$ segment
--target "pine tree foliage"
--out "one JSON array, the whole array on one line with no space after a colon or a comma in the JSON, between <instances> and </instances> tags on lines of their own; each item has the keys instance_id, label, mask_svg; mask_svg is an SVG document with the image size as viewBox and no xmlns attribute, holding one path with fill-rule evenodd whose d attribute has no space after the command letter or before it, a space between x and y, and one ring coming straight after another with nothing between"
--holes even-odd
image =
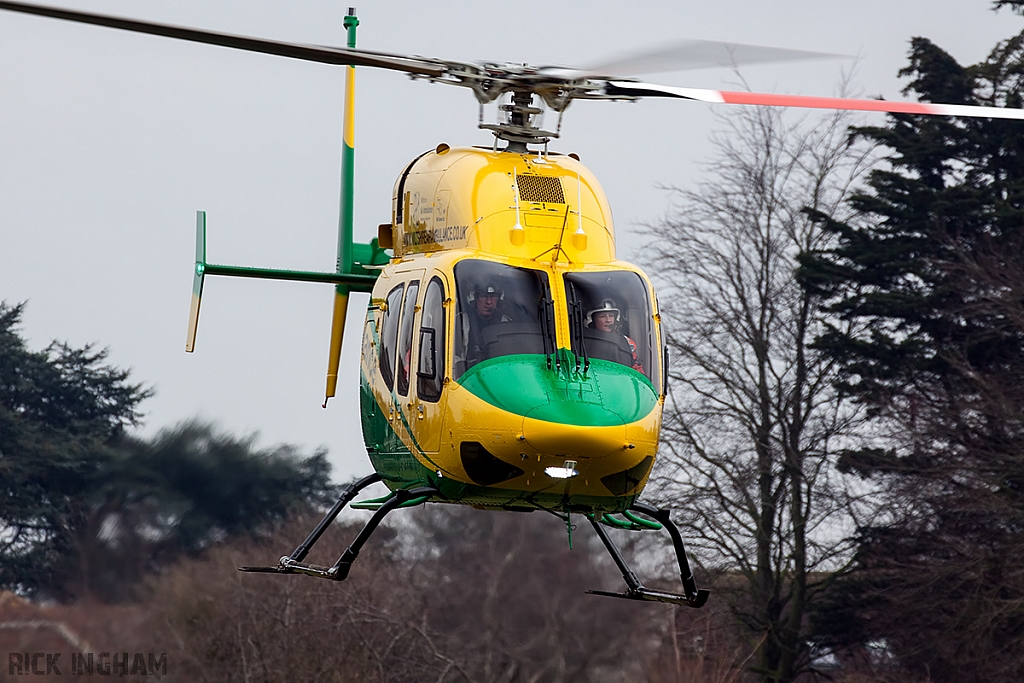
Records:
<instances>
[{"instance_id":1,"label":"pine tree foliage","mask_svg":"<svg viewBox=\"0 0 1024 683\"><path fill-rule=\"evenodd\" d=\"M42 351L29 351L18 327L24 306L0 303L0 587L65 600L83 596L115 602L133 597L143 576L183 554L195 554L226 538L265 531L297 509L329 505L335 494L325 450L307 456L291 445L258 449L254 436L239 438L219 433L210 425L192 422L163 431L151 440L138 439L127 432L140 422L139 406L152 392L129 379L129 371L105 364L107 352L88 345L81 348L55 342Z\"/></svg>"},{"instance_id":2,"label":"pine tree foliage","mask_svg":"<svg viewBox=\"0 0 1024 683\"><path fill-rule=\"evenodd\" d=\"M995 0L993 7L996 9L1003 7L1009 7L1014 11L1021 14L1024 14L1024 1L1020 0Z\"/></svg>"},{"instance_id":3,"label":"pine tree foliage","mask_svg":"<svg viewBox=\"0 0 1024 683\"><path fill-rule=\"evenodd\" d=\"M863 403L875 415L883 446L846 453L845 466L887 486L890 523L861 528L855 578L847 583L846 599L821 617L837 641L883 642L900 664L936 681L1024 679L1024 658L1018 645L1024 638L1024 579L1016 568L1024 549L1024 128L1018 122L894 115L887 126L860 128L857 133L888 148L888 166L872 172L868 189L851 200L859 217L848 221L817 215L840 245L803 256L803 282L847 325L835 325L819 338L818 345L841 364L840 388ZM965 67L927 39L915 37L911 45L907 92L927 101L1011 107L1024 107L1024 33L999 43L983 63ZM1024 2L996 2L1020 12Z\"/></svg>"},{"instance_id":4,"label":"pine tree foliage","mask_svg":"<svg viewBox=\"0 0 1024 683\"><path fill-rule=\"evenodd\" d=\"M108 354L91 346L76 348L56 342L38 353L28 350L18 330L23 306L0 303L0 558L0 584L30 592L51 584L65 571L75 549L74 520L82 513L81 501L89 495L125 429L138 423L140 402L151 393L140 385L128 382L128 371L102 364Z\"/></svg>"},{"instance_id":5,"label":"pine tree foliage","mask_svg":"<svg viewBox=\"0 0 1024 683\"><path fill-rule=\"evenodd\" d=\"M135 443L126 456L119 458L108 491L108 496L152 508L150 536L156 533L184 552L196 553L223 537L248 533L265 522L282 520L297 504L324 505L333 502L334 487L329 483L330 466L324 449L306 457L291 445L280 445L267 449L258 449L254 436L241 438L219 433L209 424L191 422L163 431L152 441Z\"/></svg>"},{"instance_id":6,"label":"pine tree foliage","mask_svg":"<svg viewBox=\"0 0 1024 683\"><path fill-rule=\"evenodd\" d=\"M218 432L212 425L192 421L161 431L154 439L126 441L103 469L103 477L94 488L79 532L78 557L81 568L71 585L77 592L115 602L135 598L141 579L184 555L196 555L229 538L268 532L292 513L329 506L336 496L336 488L330 481L331 468L324 449L307 456L293 446L284 444L259 449L255 435L241 438Z\"/></svg>"}]
</instances>

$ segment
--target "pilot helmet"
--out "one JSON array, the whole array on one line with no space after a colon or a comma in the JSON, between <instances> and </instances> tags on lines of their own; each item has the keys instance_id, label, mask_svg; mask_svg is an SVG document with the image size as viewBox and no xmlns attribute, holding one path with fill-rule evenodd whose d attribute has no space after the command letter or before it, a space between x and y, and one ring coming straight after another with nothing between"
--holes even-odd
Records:
<instances>
[{"instance_id":1,"label":"pilot helmet","mask_svg":"<svg viewBox=\"0 0 1024 683\"><path fill-rule=\"evenodd\" d=\"M504 300L504 291L493 282L487 282L485 283L479 283L475 284L469 294L468 300L471 304L475 302L478 295L487 295L496 296L500 300Z\"/></svg>"},{"instance_id":2,"label":"pilot helmet","mask_svg":"<svg viewBox=\"0 0 1024 683\"><path fill-rule=\"evenodd\" d=\"M593 309L588 312L588 324L593 324L594 314L605 312L610 312L615 314L615 321L618 322L620 318L620 310L613 299L608 298L603 300L598 308Z\"/></svg>"}]
</instances>

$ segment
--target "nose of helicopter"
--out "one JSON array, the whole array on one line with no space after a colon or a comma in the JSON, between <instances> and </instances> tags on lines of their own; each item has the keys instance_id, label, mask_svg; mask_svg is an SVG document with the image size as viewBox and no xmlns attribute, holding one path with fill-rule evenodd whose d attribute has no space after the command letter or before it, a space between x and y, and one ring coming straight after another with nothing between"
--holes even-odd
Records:
<instances>
[{"instance_id":1,"label":"nose of helicopter","mask_svg":"<svg viewBox=\"0 0 1024 683\"><path fill-rule=\"evenodd\" d=\"M522 438L539 453L584 459L602 457L629 448L626 427L647 417L657 405L658 396L650 382L640 373L616 363L593 360L585 372L574 369L549 369L543 356L519 355L493 359L474 366L460 380L460 384L478 398L495 407L522 417Z\"/></svg>"},{"instance_id":2,"label":"nose of helicopter","mask_svg":"<svg viewBox=\"0 0 1024 683\"><path fill-rule=\"evenodd\" d=\"M550 422L533 418L528 415L523 419L523 433L526 443L541 453L582 460L603 457L629 448L627 441L625 424L609 425L600 427Z\"/></svg>"}]
</instances>

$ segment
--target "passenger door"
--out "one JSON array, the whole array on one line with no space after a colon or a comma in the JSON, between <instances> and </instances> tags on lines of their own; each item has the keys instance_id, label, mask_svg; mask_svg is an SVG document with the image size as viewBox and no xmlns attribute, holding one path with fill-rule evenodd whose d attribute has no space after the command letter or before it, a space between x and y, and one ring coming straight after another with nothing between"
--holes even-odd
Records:
<instances>
[{"instance_id":1,"label":"passenger door","mask_svg":"<svg viewBox=\"0 0 1024 683\"><path fill-rule=\"evenodd\" d=\"M415 351L416 361L414 365L415 381L410 393L410 420L420 447L427 453L436 453L439 449L443 430L446 398L446 380L449 376L447 350L450 343L448 325L452 307L447 283L441 274L432 277L423 289L415 336Z\"/></svg>"},{"instance_id":2,"label":"passenger door","mask_svg":"<svg viewBox=\"0 0 1024 683\"><path fill-rule=\"evenodd\" d=\"M415 442L412 446L413 450L418 447L416 407L413 402L415 398L415 333L418 323L419 300L422 292L421 282L424 270L418 269L400 273L401 277L406 281L405 292L400 305L401 311L394 354L394 378L391 394L393 404L397 409L395 428L397 432L410 434Z\"/></svg>"}]
</instances>

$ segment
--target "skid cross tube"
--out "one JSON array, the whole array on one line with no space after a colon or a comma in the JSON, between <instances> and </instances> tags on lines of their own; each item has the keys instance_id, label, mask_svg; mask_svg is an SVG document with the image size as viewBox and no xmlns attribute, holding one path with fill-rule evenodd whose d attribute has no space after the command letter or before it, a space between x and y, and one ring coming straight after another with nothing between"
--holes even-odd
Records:
<instances>
[{"instance_id":1,"label":"skid cross tube","mask_svg":"<svg viewBox=\"0 0 1024 683\"><path fill-rule=\"evenodd\" d=\"M282 556L277 566L243 566L238 569L244 572L269 573L302 574L339 581L347 578L352 564L358 556L360 550L388 513L408 502L419 499L421 503L439 493L437 489L430 487L422 487L408 490L402 489L395 491L394 496L384 503L364 526L332 567L302 562L311 549L345 506L361 491L367 487L382 480L381 475L374 473L346 486L338 500L301 544L288 556Z\"/></svg>"},{"instance_id":2,"label":"skid cross tube","mask_svg":"<svg viewBox=\"0 0 1024 683\"><path fill-rule=\"evenodd\" d=\"M376 473L366 476L346 486L338 500L309 535L293 552L288 558L299 563L305 558L312 547L335 519L342 509L351 502L360 491L373 484L382 481L381 474Z\"/></svg>"},{"instance_id":3,"label":"skid cross tube","mask_svg":"<svg viewBox=\"0 0 1024 683\"><path fill-rule=\"evenodd\" d=\"M628 592L632 593L643 588L642 584L634 572L628 566L625 562L621 554L608 535L607 531L596 520L590 519L591 523L602 542L608 550L628 587Z\"/></svg>"},{"instance_id":4,"label":"skid cross tube","mask_svg":"<svg viewBox=\"0 0 1024 683\"><path fill-rule=\"evenodd\" d=\"M596 517L591 517L590 522L598 536L610 554L627 585L627 591L623 593L615 593L603 591L586 591L591 594L636 600L661 602L699 608L705 604L709 596L709 591L705 589L698 589L685 555L685 550L679 531L671 521L668 510L660 510L649 505L637 502L630 509L640 512L655 519L668 529L676 552L685 595L678 595L646 588L628 565L604 528Z\"/></svg>"},{"instance_id":5,"label":"skid cross tube","mask_svg":"<svg viewBox=\"0 0 1024 683\"><path fill-rule=\"evenodd\" d=\"M656 508L648 504L637 501L629 508L647 515L661 523L669 532L675 550L680 571L680 576L684 589L685 594L689 600L697 600L701 592L697 587L695 579L689 565L681 535L675 524L671 521L669 511ZM706 595L709 591L703 591Z\"/></svg>"},{"instance_id":6,"label":"skid cross tube","mask_svg":"<svg viewBox=\"0 0 1024 683\"><path fill-rule=\"evenodd\" d=\"M400 489L395 492L395 496L382 504L348 547L339 558L335 565L328 570L329 578L336 580L344 580L347 576L362 547L369 538L386 515L406 502L415 498L424 497L428 498L440 492L431 486L412 489Z\"/></svg>"}]
</instances>

